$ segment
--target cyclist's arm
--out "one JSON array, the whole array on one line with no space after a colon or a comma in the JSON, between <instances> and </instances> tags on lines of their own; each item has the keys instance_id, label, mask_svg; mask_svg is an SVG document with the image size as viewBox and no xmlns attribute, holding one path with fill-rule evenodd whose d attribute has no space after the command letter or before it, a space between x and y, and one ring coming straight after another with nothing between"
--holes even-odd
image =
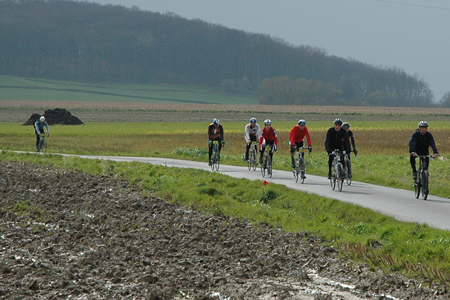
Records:
<instances>
[{"instance_id":1,"label":"cyclist's arm","mask_svg":"<svg viewBox=\"0 0 450 300\"><path fill-rule=\"evenodd\" d=\"M308 146L311 146L312 144L311 138L309 132L307 128L305 126L306 134L306 135Z\"/></svg>"},{"instance_id":2,"label":"cyclist's arm","mask_svg":"<svg viewBox=\"0 0 450 300\"><path fill-rule=\"evenodd\" d=\"M250 131L249 125L246 125L245 130L245 139L247 143L250 141L250 135L249 131Z\"/></svg>"}]
</instances>

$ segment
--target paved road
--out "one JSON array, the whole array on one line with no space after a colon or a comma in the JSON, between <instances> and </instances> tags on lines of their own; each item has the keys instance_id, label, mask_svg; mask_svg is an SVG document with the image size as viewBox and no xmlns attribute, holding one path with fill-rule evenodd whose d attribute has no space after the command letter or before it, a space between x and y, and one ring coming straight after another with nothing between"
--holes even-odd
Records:
<instances>
[{"instance_id":1,"label":"paved road","mask_svg":"<svg viewBox=\"0 0 450 300\"><path fill-rule=\"evenodd\" d=\"M242 167L225 165L221 165L219 172L226 175L237 178L246 178L252 180L265 180L271 183L282 184L290 188L322 196L363 206L395 218L402 221L425 223L432 227L448 230L450 230L450 199L429 195L426 201L415 198L413 189L409 190L396 189L385 187L354 181L352 182L351 186L344 185L342 192L335 190L331 190L329 181L324 177L309 175L308 174L304 184L294 182L291 172L276 170L273 171L273 178L262 178L259 168L255 171L249 171L247 167ZM141 157L103 156L85 156L81 155L81 157L95 159L103 159L115 161L136 161L158 165L165 165L169 167L177 167L201 169L212 171L205 162L198 162L163 158Z\"/></svg>"}]
</instances>

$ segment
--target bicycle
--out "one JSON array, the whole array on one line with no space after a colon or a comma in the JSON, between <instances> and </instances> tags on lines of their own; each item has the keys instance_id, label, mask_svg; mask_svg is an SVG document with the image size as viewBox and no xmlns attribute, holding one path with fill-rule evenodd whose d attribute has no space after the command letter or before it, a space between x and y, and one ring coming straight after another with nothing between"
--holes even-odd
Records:
<instances>
[{"instance_id":1,"label":"bicycle","mask_svg":"<svg viewBox=\"0 0 450 300\"><path fill-rule=\"evenodd\" d=\"M257 159L257 141L252 141L251 144L251 146L249 150L249 160L247 161L248 169L249 170L253 169L255 172L258 164Z\"/></svg>"},{"instance_id":2,"label":"bicycle","mask_svg":"<svg viewBox=\"0 0 450 300\"><path fill-rule=\"evenodd\" d=\"M260 166L262 176L265 177L266 171L267 169L267 174L270 179L272 176L272 159L270 154L272 153L273 154L275 148L274 147L270 145L266 145L265 148L266 148L264 154L262 161L262 163Z\"/></svg>"},{"instance_id":3,"label":"bicycle","mask_svg":"<svg viewBox=\"0 0 450 300\"><path fill-rule=\"evenodd\" d=\"M349 170L351 170L351 164L350 155L349 153L344 155L344 171L346 183L349 187L350 186L352 182L352 178L350 177L349 176Z\"/></svg>"},{"instance_id":4,"label":"bicycle","mask_svg":"<svg viewBox=\"0 0 450 300\"><path fill-rule=\"evenodd\" d=\"M432 155L420 155L415 158L420 158L420 162L419 167L417 171L417 176L416 180L414 184L415 190L415 195L416 199L418 199L422 189L422 197L420 197L424 200L427 200L427 197L429 193L429 187L428 189L429 179L429 174L428 167L426 164L426 157L434 159L435 157Z\"/></svg>"},{"instance_id":5,"label":"bicycle","mask_svg":"<svg viewBox=\"0 0 450 300\"><path fill-rule=\"evenodd\" d=\"M216 170L217 171L219 170L220 162L220 153L218 149L219 143L219 141L214 140L213 142L211 158L210 163L212 171Z\"/></svg>"},{"instance_id":6,"label":"bicycle","mask_svg":"<svg viewBox=\"0 0 450 300\"><path fill-rule=\"evenodd\" d=\"M298 149L297 149L294 160L297 166L293 168L293 176L296 183L298 182L298 178L300 173L300 182L303 184L306 177L305 174L305 165L304 152L305 148L304 146Z\"/></svg>"},{"instance_id":7,"label":"bicycle","mask_svg":"<svg viewBox=\"0 0 450 300\"><path fill-rule=\"evenodd\" d=\"M40 140L38 146L38 152L40 153L44 153L44 155L47 151L47 142L45 138L46 133L40 133Z\"/></svg>"},{"instance_id":8,"label":"bicycle","mask_svg":"<svg viewBox=\"0 0 450 300\"><path fill-rule=\"evenodd\" d=\"M344 169L342 164L341 161L341 152L338 148L331 153L330 154L330 155L334 155L334 158L332 164L332 168L331 172L330 183L332 190L335 190L336 186L336 182L337 183L339 192L340 191L342 191L344 179L345 179ZM345 151L343 154L344 154L345 157Z\"/></svg>"}]
</instances>

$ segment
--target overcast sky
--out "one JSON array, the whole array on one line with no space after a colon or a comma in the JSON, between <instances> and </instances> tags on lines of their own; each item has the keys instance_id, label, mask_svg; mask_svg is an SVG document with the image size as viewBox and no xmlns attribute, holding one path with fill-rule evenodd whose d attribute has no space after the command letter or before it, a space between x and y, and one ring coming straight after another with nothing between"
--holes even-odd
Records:
<instances>
[{"instance_id":1,"label":"overcast sky","mask_svg":"<svg viewBox=\"0 0 450 300\"><path fill-rule=\"evenodd\" d=\"M322 48L330 55L346 58L350 58L379 67L396 67L404 70L411 75L416 74L427 82L435 97L435 101L439 101L446 92L450 90L450 0L291 0L114 0L96 0L91 2L106 4L121 5L127 7L137 6L141 10L164 13L171 12L188 19L200 19L209 23L220 24L226 27L256 33L261 33L280 38L295 46L304 45Z\"/></svg>"}]
</instances>

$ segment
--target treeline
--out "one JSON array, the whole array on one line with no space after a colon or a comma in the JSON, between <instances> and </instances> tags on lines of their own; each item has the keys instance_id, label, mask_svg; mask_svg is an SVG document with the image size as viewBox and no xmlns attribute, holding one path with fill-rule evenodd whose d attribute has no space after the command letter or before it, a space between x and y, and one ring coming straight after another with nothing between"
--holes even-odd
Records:
<instances>
[{"instance_id":1,"label":"treeline","mask_svg":"<svg viewBox=\"0 0 450 300\"><path fill-rule=\"evenodd\" d=\"M409 106L426 106L432 104L433 95L426 82L416 76L410 76L400 69L376 67L355 61L327 55L324 50L307 46L293 46L282 40L265 35L229 29L219 25L210 24L200 20L188 20L172 14L162 14L110 5L102 5L86 2L55 0L0 0L0 74L30 77L38 77L89 82L125 82L191 84L221 87L224 91L257 94L260 104L325 104Z\"/></svg>"}]
</instances>

